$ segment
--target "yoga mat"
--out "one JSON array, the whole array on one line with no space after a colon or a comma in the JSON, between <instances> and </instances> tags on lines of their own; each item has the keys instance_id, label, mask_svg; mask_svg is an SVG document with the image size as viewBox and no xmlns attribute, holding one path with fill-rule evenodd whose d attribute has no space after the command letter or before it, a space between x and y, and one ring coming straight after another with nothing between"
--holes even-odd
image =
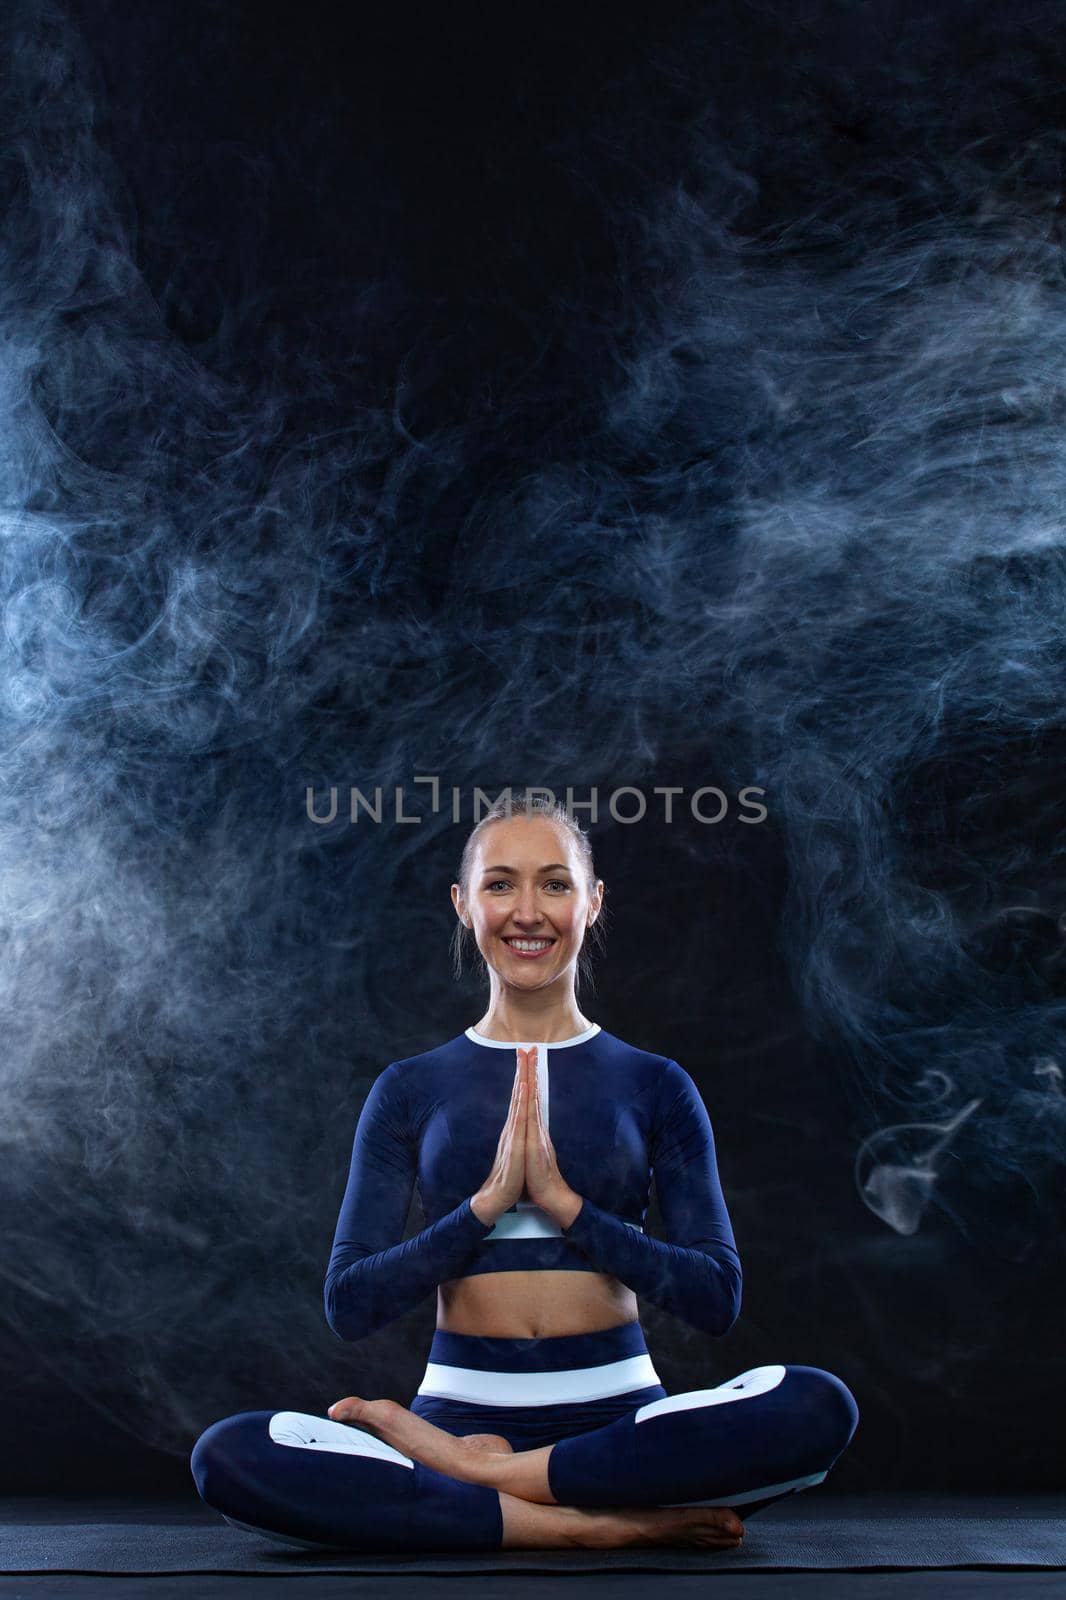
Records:
<instances>
[{"instance_id":1,"label":"yoga mat","mask_svg":"<svg viewBox=\"0 0 1066 1600\"><path fill-rule=\"evenodd\" d=\"M284 1572L399 1573L830 1570L893 1571L951 1567L1037 1569L1066 1567L1066 1503L1060 1496L823 1496L818 1504L793 1499L768 1508L751 1518L740 1550L714 1551L664 1547L609 1551L510 1551L409 1555L301 1550L234 1528L202 1504L122 1500L103 1503L51 1497L19 1497L0 1502L0 1573L27 1575L45 1573L123 1574Z\"/></svg>"}]
</instances>

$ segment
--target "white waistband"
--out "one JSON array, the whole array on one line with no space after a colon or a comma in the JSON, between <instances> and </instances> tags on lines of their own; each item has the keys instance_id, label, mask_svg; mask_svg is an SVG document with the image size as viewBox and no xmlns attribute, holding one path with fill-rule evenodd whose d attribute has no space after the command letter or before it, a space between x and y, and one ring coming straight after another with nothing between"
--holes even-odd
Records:
<instances>
[{"instance_id":1,"label":"white waistband","mask_svg":"<svg viewBox=\"0 0 1066 1600\"><path fill-rule=\"evenodd\" d=\"M661 1383L648 1352L643 1354L604 1364L568 1370L541 1372L511 1372L487 1371L429 1362L417 1394L493 1405L516 1406L535 1406L604 1398Z\"/></svg>"}]
</instances>

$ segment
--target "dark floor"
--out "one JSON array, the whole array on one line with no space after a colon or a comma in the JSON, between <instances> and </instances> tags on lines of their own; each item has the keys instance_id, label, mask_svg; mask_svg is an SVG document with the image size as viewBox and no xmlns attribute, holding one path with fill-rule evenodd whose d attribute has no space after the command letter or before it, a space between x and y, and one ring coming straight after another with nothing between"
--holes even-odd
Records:
<instances>
[{"instance_id":1,"label":"dark floor","mask_svg":"<svg viewBox=\"0 0 1066 1600\"><path fill-rule=\"evenodd\" d=\"M336 1597L405 1596L529 1600L554 1586L559 1595L644 1600L706 1596L712 1582L716 1600L808 1600L972 1600L1066 1599L1066 1494L947 1495L928 1492L912 1494L794 1496L751 1517L743 1551L715 1553L684 1549L619 1552L547 1551L395 1558L328 1552L305 1552L232 1529L193 1495L179 1500L26 1496L0 1500L0 1600L149 1595L158 1600L242 1600L253 1595Z\"/></svg>"},{"instance_id":2,"label":"dark floor","mask_svg":"<svg viewBox=\"0 0 1066 1600\"><path fill-rule=\"evenodd\" d=\"M592 1600L694 1600L709 1597L712 1581L715 1600L864 1600L1038 1600L1057 1600L1066 1594L1066 1576L1063 1572L930 1571L900 1573L660 1574L538 1574L369 1577L324 1574L261 1576L189 1574L136 1577L50 1575L39 1577L0 1576L1 1600L102 1600L108 1597L152 1596L154 1600L247 1600L267 1594L271 1600L367 1600L385 1593L392 1600L458 1600L471 1594L478 1600L543 1600L546 1593Z\"/></svg>"}]
</instances>

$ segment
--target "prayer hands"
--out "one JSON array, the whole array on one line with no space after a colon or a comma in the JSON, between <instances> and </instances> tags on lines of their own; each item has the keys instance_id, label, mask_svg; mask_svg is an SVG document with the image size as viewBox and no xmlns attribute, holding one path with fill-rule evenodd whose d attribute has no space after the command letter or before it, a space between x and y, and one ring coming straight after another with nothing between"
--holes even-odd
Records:
<instances>
[{"instance_id":1,"label":"prayer hands","mask_svg":"<svg viewBox=\"0 0 1066 1600\"><path fill-rule=\"evenodd\" d=\"M477 1215L485 1221L494 1221L524 1194L563 1227L570 1226L581 1208L582 1198L569 1185L559 1170L555 1150L543 1115L536 1069L537 1050L517 1048L517 1064L508 1116L500 1135L494 1164L483 1185L471 1201Z\"/></svg>"},{"instance_id":2,"label":"prayer hands","mask_svg":"<svg viewBox=\"0 0 1066 1600\"><path fill-rule=\"evenodd\" d=\"M526 1057L525 1067L530 1093L524 1099L527 1106L525 1133L525 1182L529 1198L562 1226L568 1226L581 1210L582 1200L566 1181L559 1169L555 1150L543 1113L539 1090L536 1047L517 1053Z\"/></svg>"}]
</instances>

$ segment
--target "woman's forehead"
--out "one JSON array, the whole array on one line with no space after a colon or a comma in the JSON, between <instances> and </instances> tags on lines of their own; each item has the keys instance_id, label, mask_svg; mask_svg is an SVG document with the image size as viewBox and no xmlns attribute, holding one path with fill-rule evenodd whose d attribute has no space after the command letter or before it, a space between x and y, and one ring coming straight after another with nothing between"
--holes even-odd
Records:
<instances>
[{"instance_id":1,"label":"woman's forehead","mask_svg":"<svg viewBox=\"0 0 1066 1600\"><path fill-rule=\"evenodd\" d=\"M518 858L532 858L529 864L539 868L554 863L566 864L572 857L572 849L568 830L547 819L516 817L496 820L480 834L477 844L478 858L487 864L518 864Z\"/></svg>"}]
</instances>

